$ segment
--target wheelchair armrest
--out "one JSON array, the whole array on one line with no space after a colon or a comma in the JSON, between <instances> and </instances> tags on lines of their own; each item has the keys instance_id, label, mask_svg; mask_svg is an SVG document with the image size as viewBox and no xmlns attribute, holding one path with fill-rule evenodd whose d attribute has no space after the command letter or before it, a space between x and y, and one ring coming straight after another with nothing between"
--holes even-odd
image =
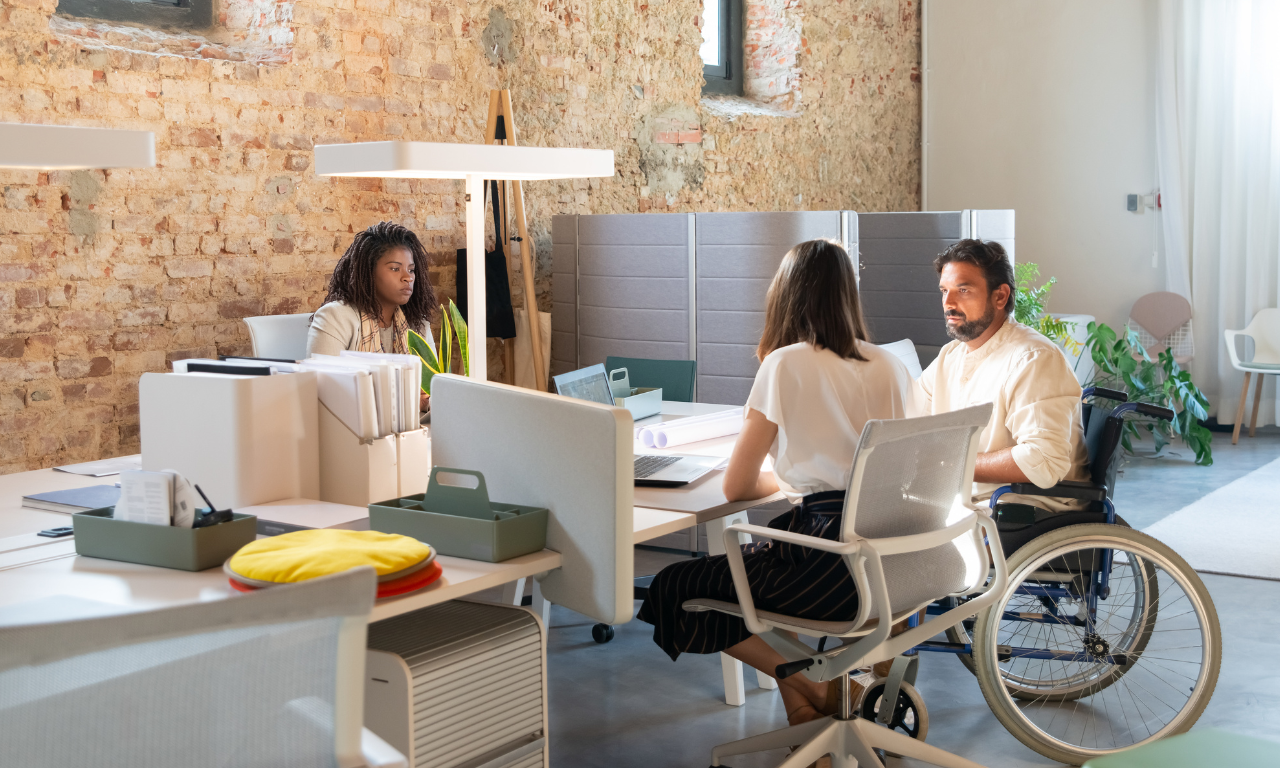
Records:
<instances>
[{"instance_id":1,"label":"wheelchair armrest","mask_svg":"<svg viewBox=\"0 0 1280 768\"><path fill-rule=\"evenodd\" d=\"M1020 495L1047 497L1057 497L1091 501L1103 501L1107 495L1107 487L1099 486L1087 481L1062 481L1049 488L1041 488L1031 483L1013 483L1010 487L1012 493Z\"/></svg>"}]
</instances>

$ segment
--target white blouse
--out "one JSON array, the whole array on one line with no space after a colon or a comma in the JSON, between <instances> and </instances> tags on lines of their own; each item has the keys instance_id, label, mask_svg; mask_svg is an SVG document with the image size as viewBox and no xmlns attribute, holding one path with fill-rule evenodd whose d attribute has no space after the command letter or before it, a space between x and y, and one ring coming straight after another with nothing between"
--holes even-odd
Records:
<instances>
[{"instance_id":1,"label":"white blouse","mask_svg":"<svg viewBox=\"0 0 1280 768\"><path fill-rule=\"evenodd\" d=\"M896 356L869 343L858 342L858 350L867 360L843 359L830 350L799 343L777 349L764 358L745 406L757 410L779 429L770 451L780 488L793 503L814 492L847 489L853 458L863 427L868 420L903 418L914 386L908 370Z\"/></svg>"}]
</instances>

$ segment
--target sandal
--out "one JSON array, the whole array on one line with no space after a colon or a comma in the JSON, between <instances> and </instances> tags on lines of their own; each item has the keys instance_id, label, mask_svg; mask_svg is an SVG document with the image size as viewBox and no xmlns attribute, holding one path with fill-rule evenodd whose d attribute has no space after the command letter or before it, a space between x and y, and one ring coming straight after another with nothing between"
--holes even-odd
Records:
<instances>
[{"instance_id":1,"label":"sandal","mask_svg":"<svg viewBox=\"0 0 1280 768\"><path fill-rule=\"evenodd\" d=\"M832 716L836 714L839 706L838 697L838 688L833 681L829 681L825 702L821 708L814 707L822 716ZM852 709L856 713L860 699L867 687L851 678L850 683L851 689Z\"/></svg>"},{"instance_id":2,"label":"sandal","mask_svg":"<svg viewBox=\"0 0 1280 768\"><path fill-rule=\"evenodd\" d=\"M794 726L799 725L816 720L824 716L821 711L809 703L805 703L786 713L788 724ZM793 720L793 716L805 710L812 710L814 716L797 721Z\"/></svg>"}]
</instances>

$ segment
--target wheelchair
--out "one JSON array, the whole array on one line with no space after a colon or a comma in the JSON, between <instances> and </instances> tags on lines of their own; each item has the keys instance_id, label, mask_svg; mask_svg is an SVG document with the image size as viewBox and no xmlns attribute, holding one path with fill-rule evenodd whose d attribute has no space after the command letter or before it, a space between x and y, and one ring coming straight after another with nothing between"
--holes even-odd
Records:
<instances>
[{"instance_id":1,"label":"wheelchair","mask_svg":"<svg viewBox=\"0 0 1280 768\"><path fill-rule=\"evenodd\" d=\"M1198 575L1172 550L1154 538L1131 528L1118 516L1110 498L1121 458L1120 443L1126 415L1135 414L1170 420L1174 412L1148 403L1128 403L1125 393L1091 387L1084 392L1083 421L1090 471L1089 481L1064 482L1046 490L1020 482L996 490L990 501L1011 576L1005 593L986 610L948 632L946 641L928 641L895 658L887 677L873 680L863 697L860 715L920 739L928 732L928 712L914 686L920 652L952 653L973 672L992 713L1020 742L1047 758L1072 765L1187 731L1200 716L1215 690L1221 659L1221 634L1214 603ZM1074 498L1088 503L1081 512L1050 513L1025 504L1001 504L1000 497L1006 495ZM951 597L925 610L939 614L965 601ZM1098 400L1120 402L1108 410Z\"/></svg>"}]
</instances>

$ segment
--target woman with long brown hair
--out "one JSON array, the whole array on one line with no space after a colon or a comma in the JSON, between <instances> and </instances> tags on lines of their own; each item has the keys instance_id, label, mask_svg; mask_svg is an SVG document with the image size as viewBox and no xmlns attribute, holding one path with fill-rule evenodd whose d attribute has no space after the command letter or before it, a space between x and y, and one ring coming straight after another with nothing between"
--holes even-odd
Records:
<instances>
[{"instance_id":1,"label":"woman with long brown hair","mask_svg":"<svg viewBox=\"0 0 1280 768\"><path fill-rule=\"evenodd\" d=\"M897 357L868 343L852 262L843 247L825 239L800 243L785 256L768 290L764 330L756 354L761 363L745 407L745 421L724 476L724 493L730 501L761 498L782 490L795 507L769 523L771 528L834 540L839 536L843 502L856 445L867 420L903 418L913 381ZM771 676L784 659L759 637L751 634L740 618L717 612L685 612L681 606L689 599L706 598L738 602L726 556L711 556L670 565L656 576L637 618L655 625L654 640L674 661L681 653L726 653ZM840 556L781 542L747 546L744 559L757 609L815 620L844 621L855 618L860 600L851 576ZM834 684L813 682L801 674L778 681L790 723L796 725L835 712ZM773 458L773 471L760 471L766 454Z\"/></svg>"}]
</instances>

